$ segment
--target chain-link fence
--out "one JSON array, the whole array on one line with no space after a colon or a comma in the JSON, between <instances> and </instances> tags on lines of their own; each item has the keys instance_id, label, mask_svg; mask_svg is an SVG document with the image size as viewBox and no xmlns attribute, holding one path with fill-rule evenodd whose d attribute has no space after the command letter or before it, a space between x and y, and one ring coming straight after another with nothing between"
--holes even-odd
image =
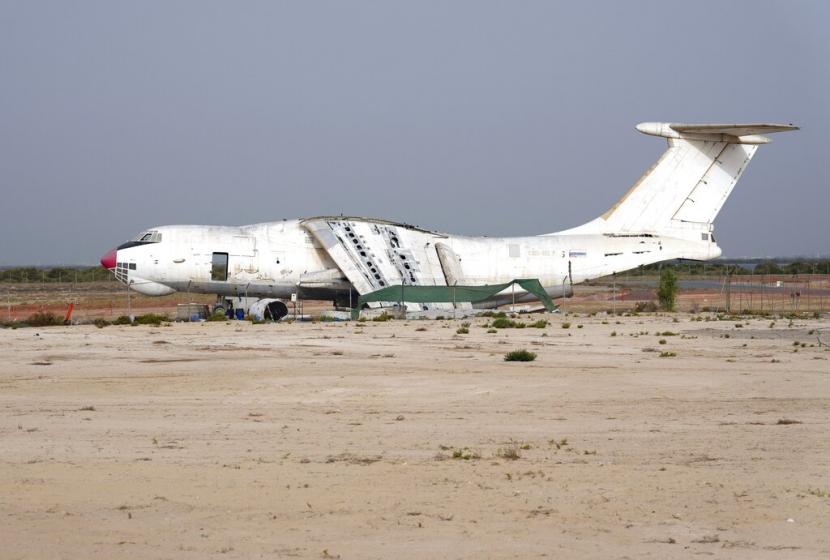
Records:
<instances>
[{"instance_id":1,"label":"chain-link fence","mask_svg":"<svg viewBox=\"0 0 830 560\"><path fill-rule=\"evenodd\" d=\"M720 274L708 276L680 276L678 280L677 310L691 312L705 311L766 313L777 314L816 312L822 313L830 309L830 275L825 274L771 275L743 275ZM569 302L571 308L579 307L585 310L598 310L623 311L651 309L657 301L656 293L659 277L652 275L621 275L615 278L606 278L577 287L573 302Z\"/></svg>"}]
</instances>

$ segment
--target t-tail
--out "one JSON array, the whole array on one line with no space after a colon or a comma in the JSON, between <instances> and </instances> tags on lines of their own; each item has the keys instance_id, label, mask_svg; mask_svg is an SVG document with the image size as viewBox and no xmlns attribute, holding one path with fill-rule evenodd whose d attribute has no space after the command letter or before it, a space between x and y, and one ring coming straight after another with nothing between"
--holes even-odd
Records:
<instances>
[{"instance_id":1,"label":"t-tail","mask_svg":"<svg viewBox=\"0 0 830 560\"><path fill-rule=\"evenodd\" d=\"M748 124L689 124L649 122L637 125L637 130L644 134L667 138L668 148L662 155L614 205L598 218L584 225L560 233L650 234L698 242L713 243L713 222L759 145L771 142L764 134L799 129L791 124L752 123Z\"/></svg>"}]
</instances>

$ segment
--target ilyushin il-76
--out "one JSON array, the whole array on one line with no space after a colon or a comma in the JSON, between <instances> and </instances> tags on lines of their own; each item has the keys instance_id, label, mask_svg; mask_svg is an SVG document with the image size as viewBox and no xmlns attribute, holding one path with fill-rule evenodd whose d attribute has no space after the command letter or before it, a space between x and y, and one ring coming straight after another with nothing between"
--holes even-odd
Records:
<instances>
[{"instance_id":1,"label":"ilyushin il-76","mask_svg":"<svg viewBox=\"0 0 830 560\"><path fill-rule=\"evenodd\" d=\"M234 227L187 225L153 227L106 254L100 262L134 291L158 297L178 291L217 294L216 308L240 307L245 302L260 302L274 319L287 314L285 301L295 294L301 298L333 301L336 306L349 307L359 296L390 286L471 286L494 285L517 279L536 279L552 298L569 296L573 284L662 261L678 259L705 261L722 255L715 239L713 222L759 145L771 142L764 134L798 129L789 124L684 124L651 122L635 127L644 134L667 138L667 150L614 205L598 217L578 227L531 237L476 237L447 234L380 219L342 216L321 216ZM531 301L535 295L513 288L474 305L490 308L511 301ZM456 303L406 303L408 309L426 311L452 308ZM375 302L373 306L392 305Z\"/></svg>"}]
</instances>

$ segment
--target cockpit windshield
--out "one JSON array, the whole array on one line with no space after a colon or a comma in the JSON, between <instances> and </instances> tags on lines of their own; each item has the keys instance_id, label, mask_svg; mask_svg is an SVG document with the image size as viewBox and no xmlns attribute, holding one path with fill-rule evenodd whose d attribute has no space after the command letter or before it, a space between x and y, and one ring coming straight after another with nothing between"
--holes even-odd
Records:
<instances>
[{"instance_id":1,"label":"cockpit windshield","mask_svg":"<svg viewBox=\"0 0 830 560\"><path fill-rule=\"evenodd\" d=\"M130 240L136 242L149 243L159 243L162 239L162 234L155 230L151 230L142 232Z\"/></svg>"},{"instance_id":2,"label":"cockpit windshield","mask_svg":"<svg viewBox=\"0 0 830 560\"><path fill-rule=\"evenodd\" d=\"M140 246L154 243L158 243L162 241L162 233L156 230L149 230L140 233L129 241L121 245L116 249L120 250L127 249L131 247Z\"/></svg>"}]
</instances>

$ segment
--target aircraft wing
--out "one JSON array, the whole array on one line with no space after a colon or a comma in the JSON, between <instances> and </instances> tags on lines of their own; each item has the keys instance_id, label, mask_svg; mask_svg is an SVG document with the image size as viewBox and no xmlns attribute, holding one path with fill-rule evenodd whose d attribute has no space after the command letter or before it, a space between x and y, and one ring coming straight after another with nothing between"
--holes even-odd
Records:
<instances>
[{"instance_id":1,"label":"aircraft wing","mask_svg":"<svg viewBox=\"0 0 830 560\"><path fill-rule=\"evenodd\" d=\"M389 286L404 284L411 286L446 286L447 282L437 246L445 236L408 225L364 218L336 216L311 218L301 221L302 225L314 236L358 292L364 294ZM420 304L422 310L452 310L452 304L441 303Z\"/></svg>"}]
</instances>

